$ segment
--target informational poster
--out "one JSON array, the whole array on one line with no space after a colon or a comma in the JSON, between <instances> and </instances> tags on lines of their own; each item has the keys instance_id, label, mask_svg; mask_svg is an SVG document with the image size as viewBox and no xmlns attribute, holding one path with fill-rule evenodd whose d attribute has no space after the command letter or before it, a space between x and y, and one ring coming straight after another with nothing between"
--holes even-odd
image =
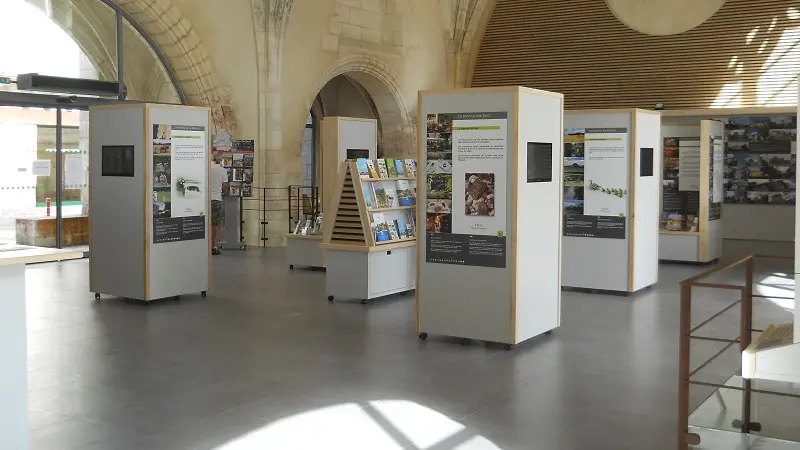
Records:
<instances>
[{"instance_id":1,"label":"informational poster","mask_svg":"<svg viewBox=\"0 0 800 450\"><path fill-rule=\"evenodd\" d=\"M665 137L663 141L664 156L662 190L662 212L660 222L660 228L665 230L691 232L699 231L699 213L700 203L699 180L686 183L683 179L683 171L685 166L689 171L689 178L699 177L699 159L696 171L694 163L685 165L682 158L686 157L695 160L695 147L698 158L700 154L700 137ZM681 185L690 189L680 189Z\"/></svg>"},{"instance_id":2,"label":"informational poster","mask_svg":"<svg viewBox=\"0 0 800 450\"><path fill-rule=\"evenodd\" d=\"M84 155L80 154L64 154L64 167L65 165L64 174L65 174L64 181L65 188L78 188L84 185L86 176L85 172Z\"/></svg>"},{"instance_id":3,"label":"informational poster","mask_svg":"<svg viewBox=\"0 0 800 450\"><path fill-rule=\"evenodd\" d=\"M428 209L426 216L426 261L430 263L452 264L504 268L506 264L506 174L508 147L507 136L507 112L476 112L472 113L444 113L427 115L426 159L425 167L426 201L435 200L446 207L437 209ZM437 212L442 210L452 211L448 213ZM430 164L440 160L442 164Z\"/></svg>"},{"instance_id":4,"label":"informational poster","mask_svg":"<svg viewBox=\"0 0 800 450\"><path fill-rule=\"evenodd\" d=\"M628 157L629 153L627 128L583 128L565 130L564 185L564 236L625 239L626 220L628 204L627 185L629 166Z\"/></svg>"},{"instance_id":5,"label":"informational poster","mask_svg":"<svg viewBox=\"0 0 800 450\"><path fill-rule=\"evenodd\" d=\"M724 202L738 204L794 205L796 201L795 187L796 181L796 143L797 125L796 116L791 115L783 116L731 117L718 119L726 123L725 157L723 177Z\"/></svg>"},{"instance_id":6,"label":"informational poster","mask_svg":"<svg viewBox=\"0 0 800 450\"><path fill-rule=\"evenodd\" d=\"M251 197L253 193L254 165L254 140L231 140L229 148L221 148L215 147L213 150L215 155L218 155L220 165L225 168L228 173L228 181L225 194L229 196Z\"/></svg>"},{"instance_id":7,"label":"informational poster","mask_svg":"<svg viewBox=\"0 0 800 450\"><path fill-rule=\"evenodd\" d=\"M685 137L677 138L679 143L679 159L678 170L679 174L678 185L678 191L700 191L701 173L701 141L699 136L697 137Z\"/></svg>"},{"instance_id":8,"label":"informational poster","mask_svg":"<svg viewBox=\"0 0 800 450\"><path fill-rule=\"evenodd\" d=\"M207 176L208 172L206 134L205 127L199 126L164 124L154 124L153 129L153 162L152 166L153 198L153 243L159 243L200 239L205 239L207 197Z\"/></svg>"},{"instance_id":9,"label":"informational poster","mask_svg":"<svg viewBox=\"0 0 800 450\"><path fill-rule=\"evenodd\" d=\"M42 160L34 160L32 163L32 174L35 176L50 176L51 170L51 161L47 159Z\"/></svg>"}]
</instances>

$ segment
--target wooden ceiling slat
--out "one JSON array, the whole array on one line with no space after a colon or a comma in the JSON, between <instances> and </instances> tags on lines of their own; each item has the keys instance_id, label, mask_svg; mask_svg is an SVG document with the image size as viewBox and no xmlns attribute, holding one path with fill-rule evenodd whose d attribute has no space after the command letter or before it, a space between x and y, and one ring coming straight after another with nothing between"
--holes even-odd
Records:
<instances>
[{"instance_id":1,"label":"wooden ceiling slat","mask_svg":"<svg viewBox=\"0 0 800 450\"><path fill-rule=\"evenodd\" d=\"M709 108L724 85L741 82L743 107L760 106L758 92L779 93L796 75L796 68L800 66L800 42L786 42L793 35L787 31L800 29L800 21L790 19L787 14L789 8L800 8L800 0L759 0L756 5L750 0L728 0L718 12L703 24L686 32L669 36L650 36L630 29L616 19L601 0L498 0L480 46L472 76L471 86L522 85L564 93L566 104L572 108L625 107L651 107L654 100L666 102L670 108ZM765 64L773 52L779 61L775 64ZM758 28L750 44L746 42L747 34ZM728 67L733 56L737 64ZM782 48L775 47L782 38Z\"/></svg>"}]
</instances>

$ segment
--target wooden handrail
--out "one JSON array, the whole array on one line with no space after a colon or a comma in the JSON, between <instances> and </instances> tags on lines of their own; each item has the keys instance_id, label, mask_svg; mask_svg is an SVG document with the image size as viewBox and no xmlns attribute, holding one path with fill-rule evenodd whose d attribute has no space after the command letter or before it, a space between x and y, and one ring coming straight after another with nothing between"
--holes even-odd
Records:
<instances>
[{"instance_id":1,"label":"wooden handrail","mask_svg":"<svg viewBox=\"0 0 800 450\"><path fill-rule=\"evenodd\" d=\"M728 347L738 342L740 351L744 351L751 343L753 328L753 284L754 264L756 259L794 260L794 257L765 255L748 255L732 261L724 265L710 269L680 282L681 290L681 299L679 345L679 396L678 419L678 450L688 450L688 445L699 445L701 436L689 432L689 390L691 384L704 384L691 381L691 375L704 367L724 351L720 351L693 371L690 370L690 344L693 332L736 305L740 303L740 319L739 336L737 340L727 340ZM737 290L741 291L740 300L718 312L694 328L691 327L692 287ZM741 433L748 433L753 429L759 430L759 424L751 422L751 392L753 392L750 379L744 379L742 389L742 406ZM720 283L702 282L707 278L738 266L745 263L745 286Z\"/></svg>"}]
</instances>

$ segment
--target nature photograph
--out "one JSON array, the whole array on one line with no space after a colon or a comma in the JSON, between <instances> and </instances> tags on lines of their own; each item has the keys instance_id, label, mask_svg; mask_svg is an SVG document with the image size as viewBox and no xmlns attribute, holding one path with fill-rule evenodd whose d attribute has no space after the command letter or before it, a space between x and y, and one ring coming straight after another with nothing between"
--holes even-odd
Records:
<instances>
[{"instance_id":1,"label":"nature photograph","mask_svg":"<svg viewBox=\"0 0 800 450\"><path fill-rule=\"evenodd\" d=\"M426 213L426 230L432 233L452 233L452 214Z\"/></svg>"},{"instance_id":2,"label":"nature photograph","mask_svg":"<svg viewBox=\"0 0 800 450\"><path fill-rule=\"evenodd\" d=\"M426 178L427 198L452 199L452 174L432 174L428 173Z\"/></svg>"},{"instance_id":3,"label":"nature photograph","mask_svg":"<svg viewBox=\"0 0 800 450\"><path fill-rule=\"evenodd\" d=\"M472 216L493 216L495 211L494 194L494 185L495 177L493 173L465 173L465 214Z\"/></svg>"},{"instance_id":4,"label":"nature photograph","mask_svg":"<svg viewBox=\"0 0 800 450\"><path fill-rule=\"evenodd\" d=\"M583 215L584 211L584 200L564 200L564 215Z\"/></svg>"}]
</instances>

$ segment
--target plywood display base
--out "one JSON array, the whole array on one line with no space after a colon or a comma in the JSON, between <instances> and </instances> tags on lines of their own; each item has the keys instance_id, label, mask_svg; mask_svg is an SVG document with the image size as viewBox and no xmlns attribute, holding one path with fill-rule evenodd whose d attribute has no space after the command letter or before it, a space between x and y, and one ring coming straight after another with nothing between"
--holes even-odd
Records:
<instances>
[{"instance_id":1,"label":"plywood display base","mask_svg":"<svg viewBox=\"0 0 800 450\"><path fill-rule=\"evenodd\" d=\"M416 269L416 241L391 244L376 247L350 246L343 244L322 244L326 252L327 267L326 290L329 302L335 299L361 299L363 304L368 300L415 289Z\"/></svg>"},{"instance_id":2,"label":"plywood display base","mask_svg":"<svg viewBox=\"0 0 800 450\"><path fill-rule=\"evenodd\" d=\"M37 248L6 248L0 246L0 316L0 359L4 368L0 374L0 430L0 449L21 450L28 448L27 392L27 353L25 271L25 264L82 258L83 253L79 252Z\"/></svg>"},{"instance_id":3,"label":"plywood display base","mask_svg":"<svg viewBox=\"0 0 800 450\"><path fill-rule=\"evenodd\" d=\"M742 353L742 377L752 379L760 379L796 383L800 382L800 343L793 343L794 328L792 323L781 325L770 325L761 336Z\"/></svg>"},{"instance_id":4,"label":"plywood display base","mask_svg":"<svg viewBox=\"0 0 800 450\"><path fill-rule=\"evenodd\" d=\"M321 268L325 268L325 258L324 251L319 245L322 241L322 235L304 235L288 234L286 246L287 261L291 270L296 267Z\"/></svg>"},{"instance_id":5,"label":"plywood display base","mask_svg":"<svg viewBox=\"0 0 800 450\"><path fill-rule=\"evenodd\" d=\"M667 231L661 230L659 236L659 260L669 262L683 262L705 264L715 261L718 258L703 258L701 255L700 233L696 232Z\"/></svg>"}]
</instances>

